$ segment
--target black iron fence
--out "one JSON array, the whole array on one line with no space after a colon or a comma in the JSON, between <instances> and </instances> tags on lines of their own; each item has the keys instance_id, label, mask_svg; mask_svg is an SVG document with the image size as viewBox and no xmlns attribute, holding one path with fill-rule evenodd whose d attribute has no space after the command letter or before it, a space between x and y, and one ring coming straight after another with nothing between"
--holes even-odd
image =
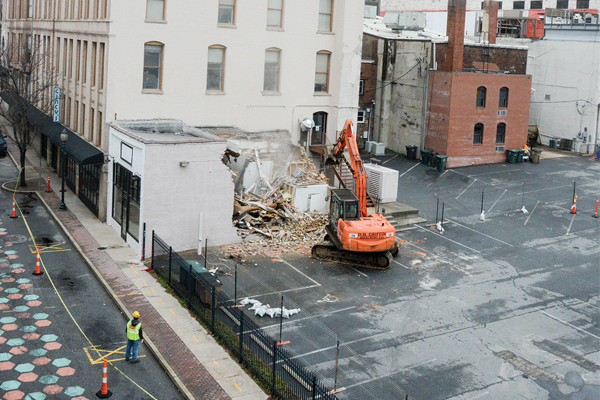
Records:
<instances>
[{"instance_id":1,"label":"black iron fence","mask_svg":"<svg viewBox=\"0 0 600 400\"><path fill-rule=\"evenodd\" d=\"M337 400L331 389L325 387L307 367L290 353L279 345L278 341L263 330L250 315L239 308L232 299L220 290L220 282L197 262L186 261L152 231L152 261L151 268L162 277L195 314L205 322L213 334L218 337L238 358L240 363L248 368L269 387L272 394L286 400L307 400L311 399L330 400Z\"/></svg>"}]
</instances>

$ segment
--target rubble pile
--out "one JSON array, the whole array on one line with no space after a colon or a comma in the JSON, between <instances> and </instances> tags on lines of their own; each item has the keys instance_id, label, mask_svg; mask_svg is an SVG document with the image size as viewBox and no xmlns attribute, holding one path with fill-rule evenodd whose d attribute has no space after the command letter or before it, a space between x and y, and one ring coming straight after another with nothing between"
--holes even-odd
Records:
<instances>
[{"instance_id":1,"label":"rubble pile","mask_svg":"<svg viewBox=\"0 0 600 400\"><path fill-rule=\"evenodd\" d=\"M328 184L328 179L324 174L318 171L314 164L308 158L302 148L299 159L295 162L290 160L276 177L270 182L259 170L260 177L256 184L244 192L235 195L233 222L244 242L224 247L224 252L230 256L238 258L247 255L258 255L266 257L275 257L288 252L310 254L311 247L323 238L327 215L316 212L300 212L293 205L292 197L295 188L318 184ZM254 158L259 163L258 152ZM257 192L259 185L263 190Z\"/></svg>"},{"instance_id":2,"label":"rubble pile","mask_svg":"<svg viewBox=\"0 0 600 400\"><path fill-rule=\"evenodd\" d=\"M237 218L233 218L238 229L238 233L245 241L225 247L224 251L229 257L242 258L247 255L257 255L265 257L276 257L284 253L299 253L309 255L313 245L321 241L324 235L324 227L327 221L327 215L315 212L305 213L296 212L290 207L275 202L275 206L270 206L254 201L247 202L253 204L241 205L246 202L236 201L245 211Z\"/></svg>"}]
</instances>

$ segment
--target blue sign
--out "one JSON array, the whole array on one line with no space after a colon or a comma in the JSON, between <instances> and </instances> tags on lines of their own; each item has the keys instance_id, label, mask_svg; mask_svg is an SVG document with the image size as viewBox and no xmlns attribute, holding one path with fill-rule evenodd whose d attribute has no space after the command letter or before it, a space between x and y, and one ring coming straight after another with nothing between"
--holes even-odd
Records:
<instances>
[{"instance_id":1,"label":"blue sign","mask_svg":"<svg viewBox=\"0 0 600 400\"><path fill-rule=\"evenodd\" d=\"M61 88L59 87L55 87L54 89L53 104L53 122L60 122L61 104Z\"/></svg>"}]
</instances>

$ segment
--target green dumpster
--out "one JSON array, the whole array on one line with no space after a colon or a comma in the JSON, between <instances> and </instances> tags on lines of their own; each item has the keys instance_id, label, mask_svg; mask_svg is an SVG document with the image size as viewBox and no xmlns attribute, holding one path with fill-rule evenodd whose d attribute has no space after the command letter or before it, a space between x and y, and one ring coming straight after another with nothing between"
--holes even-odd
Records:
<instances>
[{"instance_id":1,"label":"green dumpster","mask_svg":"<svg viewBox=\"0 0 600 400\"><path fill-rule=\"evenodd\" d=\"M425 150L423 149L420 151L421 155L421 161L423 164L428 165L430 156L432 152L431 150Z\"/></svg>"},{"instance_id":2,"label":"green dumpster","mask_svg":"<svg viewBox=\"0 0 600 400\"><path fill-rule=\"evenodd\" d=\"M517 152L517 163L522 163L525 151L524 149L518 149Z\"/></svg>"},{"instance_id":3,"label":"green dumpster","mask_svg":"<svg viewBox=\"0 0 600 400\"><path fill-rule=\"evenodd\" d=\"M518 155L518 150L516 149L511 149L507 150L507 159L508 163L517 163Z\"/></svg>"},{"instance_id":4,"label":"green dumpster","mask_svg":"<svg viewBox=\"0 0 600 400\"><path fill-rule=\"evenodd\" d=\"M434 166L438 169L437 170L440 172L444 171L445 167L446 169L447 159L448 157L445 155L441 155L439 154L435 156Z\"/></svg>"}]
</instances>

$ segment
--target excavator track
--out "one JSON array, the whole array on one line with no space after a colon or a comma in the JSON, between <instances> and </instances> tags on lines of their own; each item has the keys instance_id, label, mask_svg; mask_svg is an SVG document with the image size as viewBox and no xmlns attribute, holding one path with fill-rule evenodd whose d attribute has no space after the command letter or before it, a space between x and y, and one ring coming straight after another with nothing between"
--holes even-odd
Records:
<instances>
[{"instance_id":1,"label":"excavator track","mask_svg":"<svg viewBox=\"0 0 600 400\"><path fill-rule=\"evenodd\" d=\"M313 246L311 252L313 258L323 261L332 261L356 267L360 267L372 269L383 270L388 269L393 259L392 253L388 251L373 253L365 253L351 252L340 250L330 241L325 240Z\"/></svg>"}]
</instances>

